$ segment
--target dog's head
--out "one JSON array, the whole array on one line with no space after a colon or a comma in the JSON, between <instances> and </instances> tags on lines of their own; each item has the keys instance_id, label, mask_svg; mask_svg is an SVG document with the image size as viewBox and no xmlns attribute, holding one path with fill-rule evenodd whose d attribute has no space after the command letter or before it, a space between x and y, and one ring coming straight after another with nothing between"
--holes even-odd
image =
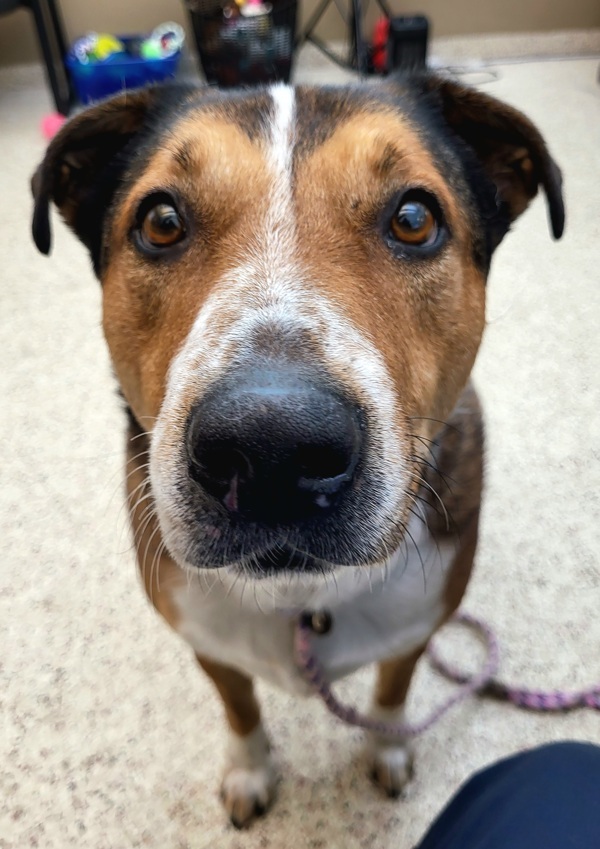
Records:
<instances>
[{"instance_id":1,"label":"dog's head","mask_svg":"<svg viewBox=\"0 0 600 849\"><path fill-rule=\"evenodd\" d=\"M151 436L151 483L164 540L180 565L204 568L224 566L264 574L280 569L325 570L339 564L374 564L383 560L401 543L427 443L453 408L471 370L484 326L484 289L492 252L541 185L547 195L553 236L560 237L564 222L560 174L536 128L520 112L454 82L428 76L367 87L311 89L279 86L252 92L220 93L210 89L157 88L120 96L78 115L54 138L34 179L34 239L42 252L50 252L49 203L51 199L88 249L103 287L104 328L118 380L135 419Z\"/></svg>"}]
</instances>

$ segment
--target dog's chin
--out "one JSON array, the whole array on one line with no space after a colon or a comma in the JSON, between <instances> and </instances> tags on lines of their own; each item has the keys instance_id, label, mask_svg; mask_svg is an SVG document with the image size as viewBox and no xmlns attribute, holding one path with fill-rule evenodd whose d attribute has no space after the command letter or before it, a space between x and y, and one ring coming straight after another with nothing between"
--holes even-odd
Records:
<instances>
[{"instance_id":1,"label":"dog's chin","mask_svg":"<svg viewBox=\"0 0 600 849\"><path fill-rule=\"evenodd\" d=\"M228 571L256 580L296 577L314 578L320 576L324 576L341 567L316 558L306 553L284 546L278 546L260 554L245 558L241 561L228 567Z\"/></svg>"}]
</instances>

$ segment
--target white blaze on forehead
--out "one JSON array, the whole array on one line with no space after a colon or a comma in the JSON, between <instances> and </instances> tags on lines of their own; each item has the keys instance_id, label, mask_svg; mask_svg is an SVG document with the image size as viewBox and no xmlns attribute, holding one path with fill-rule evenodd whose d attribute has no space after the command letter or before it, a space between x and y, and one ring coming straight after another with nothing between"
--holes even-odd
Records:
<instances>
[{"instance_id":1,"label":"white blaze on forehead","mask_svg":"<svg viewBox=\"0 0 600 849\"><path fill-rule=\"evenodd\" d=\"M292 156L294 137L295 95L294 89L284 85L271 86L270 91L274 107L273 119L271 127L271 158L274 165L283 174L287 174L291 179Z\"/></svg>"},{"instance_id":2,"label":"white blaze on forehead","mask_svg":"<svg viewBox=\"0 0 600 849\"><path fill-rule=\"evenodd\" d=\"M270 90L273 106L267 157L271 183L269 199L257 253L258 278L255 282L257 289L264 297L262 302L272 304L286 295L281 289L282 283L288 292L302 276L295 263L296 239L292 185L292 162L294 141L295 95L293 88L283 85L275 85Z\"/></svg>"}]
</instances>

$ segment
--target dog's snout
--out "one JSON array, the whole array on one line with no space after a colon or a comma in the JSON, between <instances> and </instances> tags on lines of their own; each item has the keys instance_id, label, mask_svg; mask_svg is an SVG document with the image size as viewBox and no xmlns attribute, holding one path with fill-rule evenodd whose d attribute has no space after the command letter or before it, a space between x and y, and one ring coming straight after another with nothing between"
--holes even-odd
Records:
<instances>
[{"instance_id":1,"label":"dog's snout","mask_svg":"<svg viewBox=\"0 0 600 849\"><path fill-rule=\"evenodd\" d=\"M271 368L241 372L216 384L193 410L188 422L187 441L190 474L209 496L218 501L230 512L248 520L271 524L294 523L331 511L357 474L362 444L362 423L359 407L342 393L330 387L326 381L290 368Z\"/></svg>"}]
</instances>

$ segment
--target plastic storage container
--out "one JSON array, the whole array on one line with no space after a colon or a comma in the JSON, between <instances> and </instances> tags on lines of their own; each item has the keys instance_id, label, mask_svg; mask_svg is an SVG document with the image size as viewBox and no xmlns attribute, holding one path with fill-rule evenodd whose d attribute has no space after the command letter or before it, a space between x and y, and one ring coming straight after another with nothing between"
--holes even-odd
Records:
<instances>
[{"instance_id":1,"label":"plastic storage container","mask_svg":"<svg viewBox=\"0 0 600 849\"><path fill-rule=\"evenodd\" d=\"M189 12L202 68L208 82L226 87L274 82L279 81L288 82L291 73L296 34L297 0L246 0L245 6L240 6L233 0L187 0L186 4Z\"/></svg>"},{"instance_id":2,"label":"plastic storage container","mask_svg":"<svg viewBox=\"0 0 600 849\"><path fill-rule=\"evenodd\" d=\"M148 59L123 53L117 54L103 61L84 64L79 61L71 50L67 56L66 63L79 98L84 103L89 103L126 89L138 88L153 82L158 82L175 76L182 51L167 57ZM141 40L136 36L117 36L127 47Z\"/></svg>"}]
</instances>

